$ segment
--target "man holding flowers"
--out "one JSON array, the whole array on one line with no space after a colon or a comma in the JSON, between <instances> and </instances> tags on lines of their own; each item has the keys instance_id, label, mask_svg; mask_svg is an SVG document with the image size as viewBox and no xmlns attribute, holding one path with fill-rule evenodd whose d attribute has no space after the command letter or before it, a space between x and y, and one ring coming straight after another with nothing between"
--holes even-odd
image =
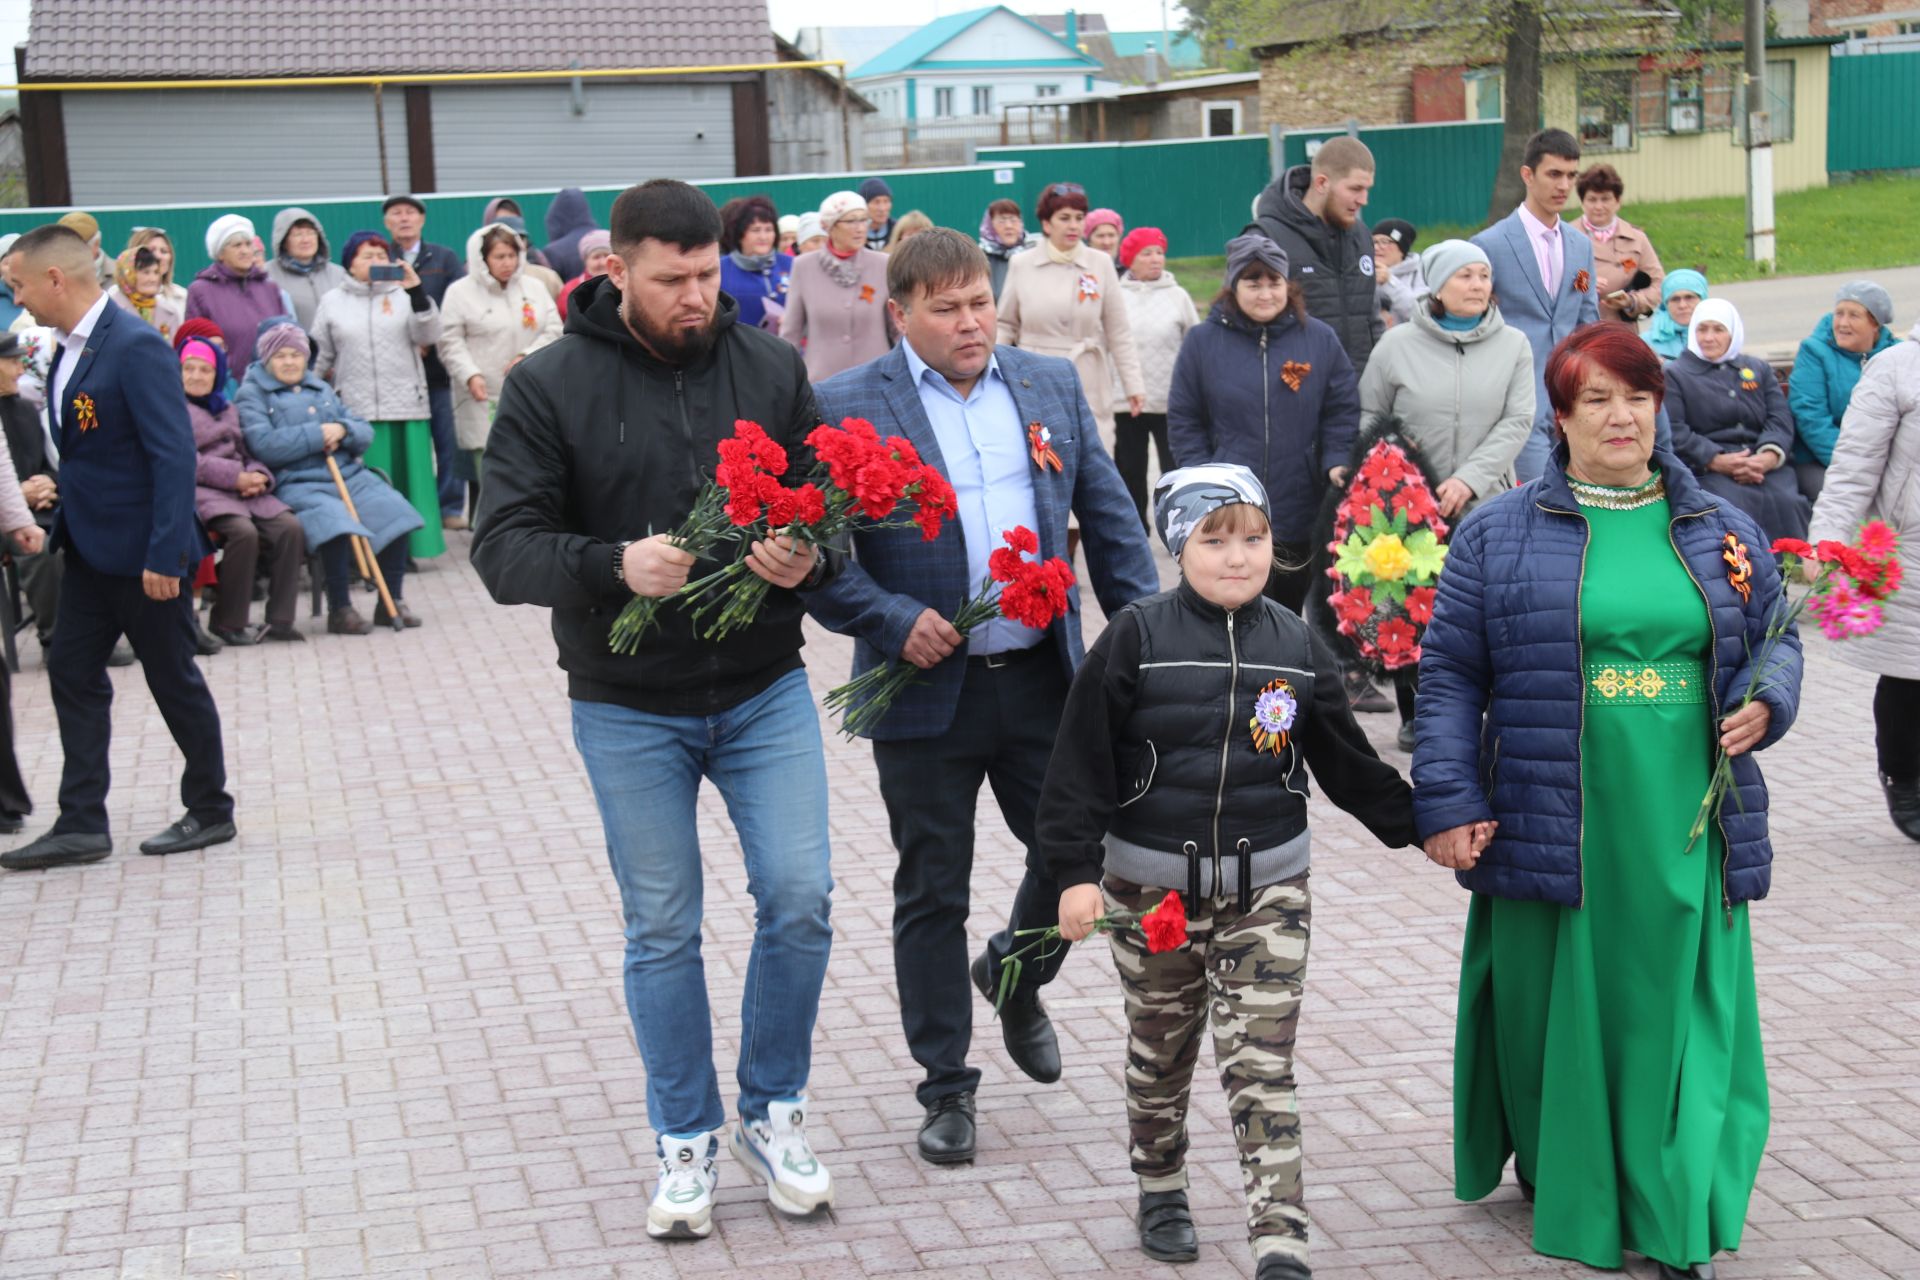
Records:
<instances>
[{"instance_id":1,"label":"man holding flowers","mask_svg":"<svg viewBox=\"0 0 1920 1280\"><path fill-rule=\"evenodd\" d=\"M1014 932L1056 924L1059 887L1035 868L1034 813L1073 671L1083 655L1076 593L1046 561L1065 552L1068 514L1077 515L1096 596L1107 613L1158 590L1157 574L1137 513L1107 453L1070 362L994 345L995 307L987 261L973 241L952 231L934 229L895 250L888 268L889 307L903 340L891 354L819 384L826 421L849 415L902 438L952 483L959 517L930 540L917 528L862 528L853 535L853 558L837 578L805 593L808 609L828 627L856 637L855 677L901 660L924 673L858 732L870 738L900 863L895 880L894 954L904 1027L914 1058L927 1072L916 1092L927 1113L918 1141L931 1163L959 1163L974 1157L974 1096L980 1072L966 1063L972 1028L966 933L977 795L990 782L1010 829L1027 846L1029 866L1007 925L972 964L973 983L987 993ZM1052 1082L1060 1073L1057 1041L1036 993L1057 968L1058 956L1029 963L1002 1008L1003 1038L1016 1064L1037 1081ZM1019 589L966 635L953 624L990 580ZM1024 571L1013 563L1025 552L1041 557Z\"/></svg>"},{"instance_id":2,"label":"man holding flowers","mask_svg":"<svg viewBox=\"0 0 1920 1280\"><path fill-rule=\"evenodd\" d=\"M804 1125L810 1046L831 940L826 781L820 729L802 667L799 586L823 582L831 566L812 546L783 535L724 545L768 591L751 620L713 639L677 601L624 653L609 646L614 619L634 597L665 597L724 566L683 549L667 532L681 528L730 449L735 467L775 455L802 475L813 465L805 438L820 422L800 355L773 335L737 323L738 304L719 290L721 221L709 197L685 183L659 179L628 189L613 204L608 272L577 288L562 340L525 358L506 380L490 440L489 474L471 554L496 601L547 605L572 701L573 730L599 807L625 918L625 993L647 1077L648 1112L662 1166L647 1225L655 1237L703 1237L710 1232L718 1134L727 1127L712 1059L711 1024L701 951L702 869L694 809L703 776L723 794L740 840L757 921L745 978L733 1153L783 1213L804 1214L832 1203L832 1179L808 1146ZM737 421L761 424L762 434L738 445Z\"/></svg>"}]
</instances>

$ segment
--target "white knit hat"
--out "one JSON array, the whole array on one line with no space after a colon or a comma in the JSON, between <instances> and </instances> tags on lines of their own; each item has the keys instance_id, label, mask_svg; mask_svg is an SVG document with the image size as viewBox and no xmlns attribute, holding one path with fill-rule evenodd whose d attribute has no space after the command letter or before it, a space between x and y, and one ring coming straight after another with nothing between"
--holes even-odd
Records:
<instances>
[{"instance_id":1,"label":"white knit hat","mask_svg":"<svg viewBox=\"0 0 1920 1280\"><path fill-rule=\"evenodd\" d=\"M856 214L863 218L868 216L866 200L853 191L841 191L832 194L825 199L820 207L819 216L823 231L829 230L842 218Z\"/></svg>"},{"instance_id":2,"label":"white knit hat","mask_svg":"<svg viewBox=\"0 0 1920 1280\"><path fill-rule=\"evenodd\" d=\"M254 238L256 233L253 223L242 215L228 213L214 220L209 227L206 236L206 251L209 259L217 259L222 248L235 237Z\"/></svg>"},{"instance_id":3,"label":"white knit hat","mask_svg":"<svg viewBox=\"0 0 1920 1280\"><path fill-rule=\"evenodd\" d=\"M803 244L809 240L825 234L819 214L813 210L799 215L796 233L796 245Z\"/></svg>"}]
</instances>

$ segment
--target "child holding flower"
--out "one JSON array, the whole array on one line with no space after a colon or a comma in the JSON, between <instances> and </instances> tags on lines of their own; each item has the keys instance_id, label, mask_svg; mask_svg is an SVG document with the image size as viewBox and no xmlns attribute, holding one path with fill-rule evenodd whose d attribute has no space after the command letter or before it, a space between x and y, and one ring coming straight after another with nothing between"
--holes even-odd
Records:
<instances>
[{"instance_id":1,"label":"child holding flower","mask_svg":"<svg viewBox=\"0 0 1920 1280\"><path fill-rule=\"evenodd\" d=\"M1156 486L1154 523L1182 569L1181 585L1121 609L1090 651L1074 679L1039 803L1036 834L1046 873L1061 883L1060 931L1070 942L1084 939L1104 915L1136 917L1177 889L1188 906L1187 946L1159 950L1145 931L1117 927L1109 931L1130 1025L1126 1080L1132 1164L1140 1182L1139 1232L1143 1250L1160 1261L1193 1260L1198 1248L1185 1193L1188 1095L1203 1029L1210 1019L1243 1170L1258 1280L1309 1277L1299 1121L1291 1066L1310 937L1306 766L1337 803L1392 848L1415 843L1410 789L1393 768L1379 760L1354 721L1333 652L1293 612L1262 594L1274 559L1266 493L1250 469L1211 463L1170 472Z\"/></svg>"}]
</instances>

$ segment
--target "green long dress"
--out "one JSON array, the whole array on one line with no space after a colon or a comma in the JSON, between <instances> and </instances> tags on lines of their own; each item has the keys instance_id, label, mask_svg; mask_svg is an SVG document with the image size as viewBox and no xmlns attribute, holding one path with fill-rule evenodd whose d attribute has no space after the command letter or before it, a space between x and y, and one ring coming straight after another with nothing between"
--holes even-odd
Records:
<instances>
[{"instance_id":1,"label":"green long dress","mask_svg":"<svg viewBox=\"0 0 1920 1280\"><path fill-rule=\"evenodd\" d=\"M1706 790L1716 742L1707 685L1711 640L1706 603L1670 540L1665 496L1632 510L1588 505L1597 500L1619 504L1659 492L1657 477L1644 491L1579 492L1591 534L1580 598L1586 701L1581 734L1583 908L1474 895L1464 945L1455 1070L1456 1196L1467 1201L1485 1196L1499 1184L1510 1152L1520 1176L1536 1186L1533 1247L1544 1254L1617 1269L1627 1249L1682 1269L1737 1247L1770 1120L1746 905L1723 906L1723 840L1718 829L1688 852L1687 834Z\"/></svg>"}]
</instances>

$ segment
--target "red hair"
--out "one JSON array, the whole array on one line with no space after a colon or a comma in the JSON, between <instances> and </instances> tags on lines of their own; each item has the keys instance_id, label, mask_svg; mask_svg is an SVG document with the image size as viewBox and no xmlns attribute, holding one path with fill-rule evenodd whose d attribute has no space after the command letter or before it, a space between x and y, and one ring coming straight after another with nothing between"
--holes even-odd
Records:
<instances>
[{"instance_id":1,"label":"red hair","mask_svg":"<svg viewBox=\"0 0 1920 1280\"><path fill-rule=\"evenodd\" d=\"M1571 413L1578 391L1600 370L1622 381L1632 390L1652 393L1657 409L1664 397L1665 382L1661 359L1630 326L1609 322L1595 322L1575 330L1554 348L1546 363L1545 382L1551 407L1557 418Z\"/></svg>"},{"instance_id":2,"label":"red hair","mask_svg":"<svg viewBox=\"0 0 1920 1280\"><path fill-rule=\"evenodd\" d=\"M1044 225L1060 208L1073 208L1085 213L1090 208L1085 191L1079 184L1068 182L1057 182L1048 185L1041 194L1036 205L1036 220Z\"/></svg>"}]
</instances>

